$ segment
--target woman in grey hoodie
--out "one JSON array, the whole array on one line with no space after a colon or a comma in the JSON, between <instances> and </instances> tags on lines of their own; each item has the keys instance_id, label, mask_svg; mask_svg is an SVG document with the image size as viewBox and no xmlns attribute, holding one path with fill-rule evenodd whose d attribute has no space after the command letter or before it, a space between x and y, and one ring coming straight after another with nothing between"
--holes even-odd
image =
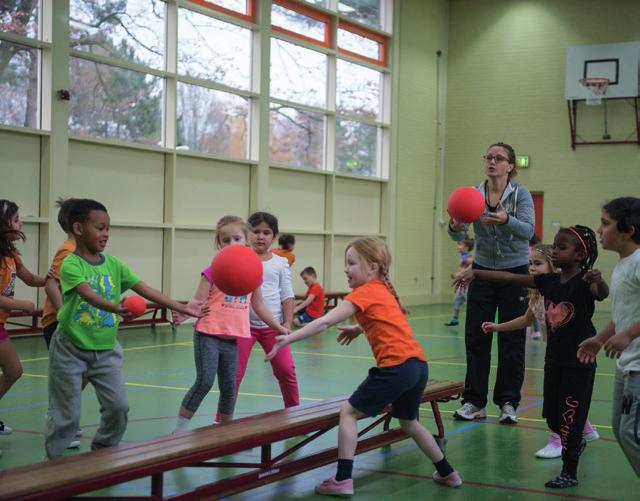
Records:
<instances>
[{"instance_id":1,"label":"woman in grey hoodie","mask_svg":"<svg viewBox=\"0 0 640 501\"><path fill-rule=\"evenodd\" d=\"M484 157L486 179L476 187L485 197L485 210L483 216L473 224L476 251L473 265L475 269L507 271L513 273L528 274L529 241L534 232L535 218L533 201L530 192L521 184L515 183L512 179L517 174L514 149L506 143L495 143L489 147ZM485 418L493 336L483 333L481 326L483 322L493 322L498 309L499 322L505 322L524 314L527 307L527 292L522 286L502 285L475 279L470 285L468 292L465 337L467 366L463 404L454 414L454 418L466 420ZM520 391L524 378L525 330L514 332L498 333L498 370L493 397L494 402L500 409L500 422L506 424L517 423L516 409L520 402ZM451 218L448 229L452 240L459 241L465 238L468 226Z\"/></svg>"}]
</instances>

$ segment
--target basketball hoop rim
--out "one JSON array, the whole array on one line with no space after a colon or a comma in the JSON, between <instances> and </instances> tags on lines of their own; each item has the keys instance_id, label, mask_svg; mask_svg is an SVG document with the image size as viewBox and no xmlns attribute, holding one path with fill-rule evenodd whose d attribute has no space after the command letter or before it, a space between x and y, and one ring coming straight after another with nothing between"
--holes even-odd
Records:
<instances>
[{"instance_id":1,"label":"basketball hoop rim","mask_svg":"<svg viewBox=\"0 0 640 501\"><path fill-rule=\"evenodd\" d=\"M597 96L603 96L605 93L609 83L609 78L603 77L586 77L579 79L579 83L584 87Z\"/></svg>"}]
</instances>

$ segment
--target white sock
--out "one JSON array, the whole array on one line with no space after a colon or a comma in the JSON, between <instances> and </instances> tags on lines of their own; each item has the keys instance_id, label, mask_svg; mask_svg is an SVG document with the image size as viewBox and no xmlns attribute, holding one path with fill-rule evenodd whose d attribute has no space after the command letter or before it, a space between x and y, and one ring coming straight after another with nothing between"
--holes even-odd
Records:
<instances>
[{"instance_id":1,"label":"white sock","mask_svg":"<svg viewBox=\"0 0 640 501\"><path fill-rule=\"evenodd\" d=\"M190 422L190 418L185 417L181 416L178 416L176 424L175 431L180 431L184 430L188 428Z\"/></svg>"}]
</instances>

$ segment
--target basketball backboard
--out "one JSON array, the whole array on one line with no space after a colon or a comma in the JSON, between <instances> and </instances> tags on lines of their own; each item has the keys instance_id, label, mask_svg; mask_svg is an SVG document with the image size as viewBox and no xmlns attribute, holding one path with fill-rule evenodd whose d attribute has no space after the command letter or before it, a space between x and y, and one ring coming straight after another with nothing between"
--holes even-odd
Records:
<instances>
[{"instance_id":1,"label":"basketball backboard","mask_svg":"<svg viewBox=\"0 0 640 501\"><path fill-rule=\"evenodd\" d=\"M567 48L565 91L566 100L585 99L587 91L580 81L585 78L600 77L609 79L609 83L604 98L627 97L636 97L640 95L639 88L640 56L640 42L627 42L623 43L575 46Z\"/></svg>"}]
</instances>

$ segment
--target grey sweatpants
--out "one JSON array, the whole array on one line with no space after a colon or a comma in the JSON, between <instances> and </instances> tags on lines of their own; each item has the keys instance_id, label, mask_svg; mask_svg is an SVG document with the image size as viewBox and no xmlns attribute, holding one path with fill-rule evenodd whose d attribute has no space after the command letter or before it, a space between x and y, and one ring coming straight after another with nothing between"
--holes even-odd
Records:
<instances>
[{"instance_id":1,"label":"grey sweatpants","mask_svg":"<svg viewBox=\"0 0 640 501\"><path fill-rule=\"evenodd\" d=\"M78 348L70 341L60 336L58 330L52 337L49 354L49 405L45 428L45 451L47 459L54 459L60 457L74 437L79 427L81 407L82 382L84 376L93 385L100 405L101 422L90 447L94 449L118 445L127 427L129 408L123 373L123 351L118 341L112 350L89 351Z\"/></svg>"},{"instance_id":2,"label":"grey sweatpants","mask_svg":"<svg viewBox=\"0 0 640 501\"><path fill-rule=\"evenodd\" d=\"M614 434L636 475L640 478L640 371L624 372L617 368L613 391L612 426Z\"/></svg>"}]
</instances>

